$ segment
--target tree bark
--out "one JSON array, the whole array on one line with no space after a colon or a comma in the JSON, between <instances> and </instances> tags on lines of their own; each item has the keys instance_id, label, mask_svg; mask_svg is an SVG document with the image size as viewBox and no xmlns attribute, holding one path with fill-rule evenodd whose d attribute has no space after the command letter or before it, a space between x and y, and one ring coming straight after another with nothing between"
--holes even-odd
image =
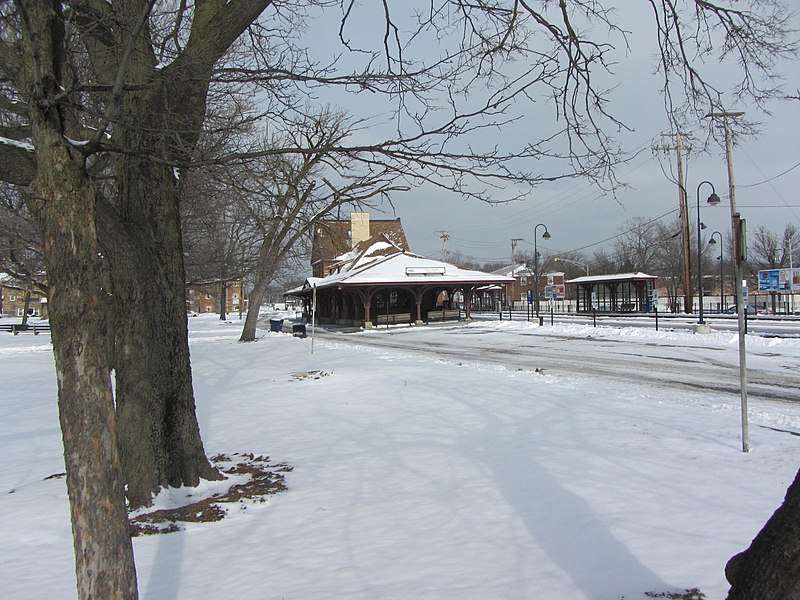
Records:
<instances>
[{"instance_id":1,"label":"tree bark","mask_svg":"<svg viewBox=\"0 0 800 600\"><path fill-rule=\"evenodd\" d=\"M27 326L28 318L29 317L28 312L30 304L30 300L31 294L29 290L24 291L23 309L23 313L21 322L21 326L24 328Z\"/></svg>"},{"instance_id":2,"label":"tree bark","mask_svg":"<svg viewBox=\"0 0 800 600\"><path fill-rule=\"evenodd\" d=\"M26 29L21 48L31 73L17 82L30 98L29 118L39 165L47 165L37 171L28 205L41 231L48 275L50 319L58 385L58 401L75 556L78 597L86 600L104 598L130 600L137 598L137 583L123 487L107 349L108 288L98 247L95 214L97 193L84 168L84 158L66 141L70 119L69 109L56 101L64 88L64 20L57 3L31 2L26 5Z\"/></svg>"},{"instance_id":3,"label":"tree bark","mask_svg":"<svg viewBox=\"0 0 800 600\"><path fill-rule=\"evenodd\" d=\"M111 266L115 307L114 314L117 405L121 453L129 502L133 506L150 505L153 494L163 487L196 486L201 478L217 480L220 476L210 464L204 450L195 411L188 341L184 275L177 195L171 169L138 159L126 158L121 173L120 191L127 210L108 221L103 240Z\"/></svg>"},{"instance_id":4,"label":"tree bark","mask_svg":"<svg viewBox=\"0 0 800 600\"><path fill-rule=\"evenodd\" d=\"M242 342L250 342L255 341L257 322L261 306L263 302L266 291L271 280L271 277L259 277L257 273L253 289L249 295L248 307L243 328L239 341Z\"/></svg>"},{"instance_id":5,"label":"tree bark","mask_svg":"<svg viewBox=\"0 0 800 600\"><path fill-rule=\"evenodd\" d=\"M800 600L800 470L792 483L789 487L783 503L776 511L754 539L748 549L732 558L728 563L724 572L731 586L726 600Z\"/></svg>"},{"instance_id":6,"label":"tree bark","mask_svg":"<svg viewBox=\"0 0 800 600\"><path fill-rule=\"evenodd\" d=\"M220 320L224 322L227 318L227 282L223 279L220 284L220 294L219 298L220 314Z\"/></svg>"}]
</instances>

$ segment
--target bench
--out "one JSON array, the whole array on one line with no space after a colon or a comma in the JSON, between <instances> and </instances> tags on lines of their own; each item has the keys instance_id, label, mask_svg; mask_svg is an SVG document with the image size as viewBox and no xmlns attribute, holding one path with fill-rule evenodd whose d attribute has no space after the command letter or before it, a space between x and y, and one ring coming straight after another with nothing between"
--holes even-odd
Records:
<instances>
[{"instance_id":1,"label":"bench","mask_svg":"<svg viewBox=\"0 0 800 600\"><path fill-rule=\"evenodd\" d=\"M443 309L441 310L432 310L428 311L427 316L428 321L459 320L461 315L461 311L457 309Z\"/></svg>"},{"instance_id":2,"label":"bench","mask_svg":"<svg viewBox=\"0 0 800 600\"><path fill-rule=\"evenodd\" d=\"M377 314L376 321L378 325L385 324L383 325L390 324L409 323L411 320L411 313L394 313L390 314Z\"/></svg>"},{"instance_id":3,"label":"bench","mask_svg":"<svg viewBox=\"0 0 800 600\"><path fill-rule=\"evenodd\" d=\"M12 332L15 336L21 332L32 332L35 336L42 332L50 332L50 324L30 324L22 325L21 323L11 324L0 323L0 331Z\"/></svg>"}]
</instances>

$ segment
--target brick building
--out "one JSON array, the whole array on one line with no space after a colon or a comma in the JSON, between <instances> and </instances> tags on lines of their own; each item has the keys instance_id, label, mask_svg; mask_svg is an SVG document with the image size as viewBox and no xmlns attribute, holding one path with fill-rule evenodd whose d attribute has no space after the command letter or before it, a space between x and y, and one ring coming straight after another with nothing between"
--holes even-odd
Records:
<instances>
[{"instance_id":1,"label":"brick building","mask_svg":"<svg viewBox=\"0 0 800 600\"><path fill-rule=\"evenodd\" d=\"M219 313L222 288L222 282L195 284L187 285L186 293L187 297L187 311L198 313ZM247 300L241 281L225 282L225 313L238 313L239 311L246 312L247 308Z\"/></svg>"},{"instance_id":2,"label":"brick building","mask_svg":"<svg viewBox=\"0 0 800 600\"><path fill-rule=\"evenodd\" d=\"M0 314L3 317L15 317L22 318L27 311L29 317L48 318L47 303L47 297L38 291L21 285L9 278L0 279Z\"/></svg>"}]
</instances>

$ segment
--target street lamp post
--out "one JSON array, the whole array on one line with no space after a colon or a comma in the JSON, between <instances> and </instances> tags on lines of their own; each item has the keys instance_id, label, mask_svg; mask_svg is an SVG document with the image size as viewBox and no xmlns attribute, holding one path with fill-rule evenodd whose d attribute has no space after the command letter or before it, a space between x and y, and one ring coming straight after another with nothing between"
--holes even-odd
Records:
<instances>
[{"instance_id":1,"label":"street lamp post","mask_svg":"<svg viewBox=\"0 0 800 600\"><path fill-rule=\"evenodd\" d=\"M539 262L539 257L537 247L537 231L539 227L544 227L544 232L541 239L547 240L551 237L545 224L539 223L534 228L534 262L535 308L536 317L539 318L539 297L540 293L539 278L539 270L538 266Z\"/></svg>"},{"instance_id":2,"label":"street lamp post","mask_svg":"<svg viewBox=\"0 0 800 600\"><path fill-rule=\"evenodd\" d=\"M718 259L720 262L720 313L724 310L724 285L723 254L723 241L722 234L718 231L714 231L711 235L708 244L711 245L716 245L717 243L713 236L718 235L720 240L719 245L719 255Z\"/></svg>"},{"instance_id":3,"label":"street lamp post","mask_svg":"<svg viewBox=\"0 0 800 600\"><path fill-rule=\"evenodd\" d=\"M700 216L700 187L705 184L711 185L712 193L707 200L707 205L715 206L720 203L720 199L715 192L713 184L708 181L703 181L697 187L697 260L699 311L699 318L698 325L705 325L703 314L703 295L702 272L702 261L701 230L705 226L701 223Z\"/></svg>"},{"instance_id":4,"label":"street lamp post","mask_svg":"<svg viewBox=\"0 0 800 600\"><path fill-rule=\"evenodd\" d=\"M553 260L556 261L560 261L567 262L582 268L586 269L586 276L589 276L589 265L586 263L584 263L567 258L561 257L554 257Z\"/></svg>"}]
</instances>

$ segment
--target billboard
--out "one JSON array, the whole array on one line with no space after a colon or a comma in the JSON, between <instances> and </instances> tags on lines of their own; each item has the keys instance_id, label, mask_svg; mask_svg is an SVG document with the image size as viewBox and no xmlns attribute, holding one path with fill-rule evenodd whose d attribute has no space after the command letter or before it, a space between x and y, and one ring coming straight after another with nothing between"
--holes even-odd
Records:
<instances>
[{"instance_id":1,"label":"billboard","mask_svg":"<svg viewBox=\"0 0 800 600\"><path fill-rule=\"evenodd\" d=\"M800 291L800 269L771 269L767 270L760 270L758 273L758 291L775 292Z\"/></svg>"},{"instance_id":2,"label":"billboard","mask_svg":"<svg viewBox=\"0 0 800 600\"><path fill-rule=\"evenodd\" d=\"M566 295L566 288L564 284L558 284L556 285L549 285L545 286L545 298L550 299L564 299Z\"/></svg>"},{"instance_id":3,"label":"billboard","mask_svg":"<svg viewBox=\"0 0 800 600\"><path fill-rule=\"evenodd\" d=\"M772 269L770 270L760 270L758 273L758 291L780 291L779 281L780 283L780 274L778 269Z\"/></svg>"}]
</instances>

